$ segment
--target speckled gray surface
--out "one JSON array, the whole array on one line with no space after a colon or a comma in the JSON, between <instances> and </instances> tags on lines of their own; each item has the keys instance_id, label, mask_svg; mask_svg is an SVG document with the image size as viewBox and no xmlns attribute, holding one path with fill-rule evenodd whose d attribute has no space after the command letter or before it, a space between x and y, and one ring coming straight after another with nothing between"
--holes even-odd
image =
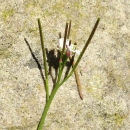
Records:
<instances>
[{"instance_id":1,"label":"speckled gray surface","mask_svg":"<svg viewBox=\"0 0 130 130\"><path fill-rule=\"evenodd\" d=\"M84 97L83 101L80 100L77 90L74 76L71 77L59 90L51 106L45 122L44 130L130 130L130 79L129 81L130 74L130 0L115 0L111 1L105 0L63 0L52 0L48 2L48 0L0 0L0 105L0 130L36 130L40 118L44 108L45 100L45 92L43 83L40 72L37 65L34 60L24 39L25 37L30 45L33 52L42 66L42 56L38 31L37 18L40 18L43 26L45 45L48 49L56 48L56 44L58 39L58 33L61 32L63 34L66 21L72 19L72 24L71 37L72 41L78 43L78 49L81 50L91 31L97 18L100 16L101 20L97 30L79 66L79 72L82 85L82 89ZM50 83L50 89L52 84Z\"/></svg>"}]
</instances>

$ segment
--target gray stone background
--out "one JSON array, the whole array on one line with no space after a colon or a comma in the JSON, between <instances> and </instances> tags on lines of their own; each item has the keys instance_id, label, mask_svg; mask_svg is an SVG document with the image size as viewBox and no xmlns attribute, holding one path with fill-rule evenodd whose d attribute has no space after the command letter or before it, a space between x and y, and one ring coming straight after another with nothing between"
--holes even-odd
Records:
<instances>
[{"instance_id":1,"label":"gray stone background","mask_svg":"<svg viewBox=\"0 0 130 130\"><path fill-rule=\"evenodd\" d=\"M39 121L45 105L45 91L40 72L35 61L32 56L26 43L23 38L26 38L30 45L33 52L42 66L42 63L42 55L37 20L37 18L40 18L42 23L44 36L45 45L49 50L54 48L56 49L58 38L58 33L60 32L64 33L64 29L66 21L72 20L71 40L78 43L78 49L81 50L89 35L98 17L101 18L98 28L92 40L79 65L79 74L81 82L84 99L83 101L79 98L75 81L74 75L64 84L60 88L53 101L47 116L44 127L44 130L130 130L130 52L130 1L128 0L63 0L0 0L0 130L36 130ZM50 76L50 89L53 87ZM44 68L42 67L43 71L44 73Z\"/></svg>"}]
</instances>

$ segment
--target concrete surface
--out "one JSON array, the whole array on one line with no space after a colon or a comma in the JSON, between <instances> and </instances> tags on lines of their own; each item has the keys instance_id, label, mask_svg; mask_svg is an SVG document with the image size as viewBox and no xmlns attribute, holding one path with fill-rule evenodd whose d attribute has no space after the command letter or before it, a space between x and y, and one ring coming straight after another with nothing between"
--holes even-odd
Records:
<instances>
[{"instance_id":1,"label":"concrete surface","mask_svg":"<svg viewBox=\"0 0 130 130\"><path fill-rule=\"evenodd\" d=\"M58 33L61 32L63 34L66 21L72 20L71 40L74 44L75 40L78 44L78 49L81 50L91 31L97 18L100 16L101 20L93 39L79 65L79 74L81 82L84 99L83 101L79 98L74 76L73 76L64 84L60 88L52 104L46 119L44 127L44 130L130 130L130 60L130 0L114 0L110 1L106 0L63 0L14 0L0 0L0 130L36 130L39 121L44 108L45 100L45 91L42 78L36 62L32 56L26 43L23 38L26 38L33 52L41 65L42 65L42 52L41 52L37 18L40 18L42 23L44 35L45 46L50 50L56 48L56 44L58 40ZM52 86L51 77L50 80L50 89ZM44 67L42 67L43 73L44 71Z\"/></svg>"}]
</instances>

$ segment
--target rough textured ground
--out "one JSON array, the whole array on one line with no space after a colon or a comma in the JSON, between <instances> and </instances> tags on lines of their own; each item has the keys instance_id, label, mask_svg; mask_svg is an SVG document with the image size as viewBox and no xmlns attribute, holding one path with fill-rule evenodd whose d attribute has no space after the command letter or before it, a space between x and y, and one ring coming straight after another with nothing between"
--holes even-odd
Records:
<instances>
[{"instance_id":1,"label":"rough textured ground","mask_svg":"<svg viewBox=\"0 0 130 130\"><path fill-rule=\"evenodd\" d=\"M58 40L58 33L61 32L63 34L66 21L72 20L72 25L71 36L72 42L78 42L78 49L81 50L91 31L97 18L100 17L101 19L99 26L79 66L79 73L82 85L82 90L84 95L84 99L82 102L78 95L74 76L71 77L59 90L52 104L46 119L44 130L130 130L130 71L130 0L114 0L110 2L109 0L63 0L4 0L0 0L0 130L36 130L39 121L44 108L45 100L45 91L40 72L36 63L29 50L24 38L26 38L30 45L33 52L42 66L42 55L40 45L39 35L37 22L37 18L41 19L43 27L45 46L49 49L56 48L56 44Z\"/></svg>"}]
</instances>

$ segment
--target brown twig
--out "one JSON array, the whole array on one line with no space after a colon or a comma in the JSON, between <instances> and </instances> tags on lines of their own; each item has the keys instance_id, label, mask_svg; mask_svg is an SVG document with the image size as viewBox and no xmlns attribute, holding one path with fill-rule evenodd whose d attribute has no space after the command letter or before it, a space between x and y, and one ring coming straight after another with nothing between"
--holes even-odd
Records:
<instances>
[{"instance_id":1,"label":"brown twig","mask_svg":"<svg viewBox=\"0 0 130 130\"><path fill-rule=\"evenodd\" d=\"M70 20L68 28L67 39L69 39L71 26L71 20Z\"/></svg>"},{"instance_id":2,"label":"brown twig","mask_svg":"<svg viewBox=\"0 0 130 130\"><path fill-rule=\"evenodd\" d=\"M77 67L74 71L74 73L77 85L78 92L81 99L83 100L83 96L82 91L80 80L78 72L78 71ZM73 61L72 68L74 66L74 62Z\"/></svg>"}]
</instances>

